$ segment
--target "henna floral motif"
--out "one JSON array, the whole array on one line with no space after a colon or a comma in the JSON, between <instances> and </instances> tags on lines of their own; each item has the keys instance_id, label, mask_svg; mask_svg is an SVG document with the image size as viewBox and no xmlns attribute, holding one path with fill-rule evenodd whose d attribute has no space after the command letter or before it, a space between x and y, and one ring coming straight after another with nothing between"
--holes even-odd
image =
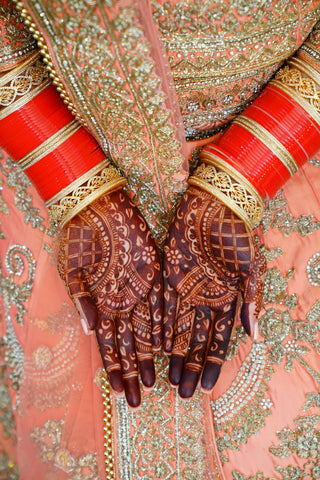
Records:
<instances>
[{"instance_id":1,"label":"henna floral motif","mask_svg":"<svg viewBox=\"0 0 320 480\"><path fill-rule=\"evenodd\" d=\"M263 295L263 282L266 265L263 255L254 243L251 235L244 223L226 206L210 194L192 186L186 193L177 211L176 216L171 226L164 250L165 254L164 263L164 347L166 352L171 354L169 377L172 384L179 385L179 392L182 397L191 397L201 376L202 389L209 390L214 386L225 358L237 311L242 299L241 320L248 334L253 334Z\"/></svg>"},{"instance_id":2,"label":"henna floral motif","mask_svg":"<svg viewBox=\"0 0 320 480\"><path fill-rule=\"evenodd\" d=\"M66 225L62 233L59 257L59 272L82 317L88 322L89 328L95 330L104 366L108 374L111 385L115 391L120 392L124 389L128 402L131 406L137 406L140 402L138 375L139 368L142 381L145 386L150 387L154 384L155 378L153 359L153 348L160 348L162 308L162 288L159 258L152 237L144 220L122 190L117 190L98 199L81 212Z\"/></svg>"}]
</instances>

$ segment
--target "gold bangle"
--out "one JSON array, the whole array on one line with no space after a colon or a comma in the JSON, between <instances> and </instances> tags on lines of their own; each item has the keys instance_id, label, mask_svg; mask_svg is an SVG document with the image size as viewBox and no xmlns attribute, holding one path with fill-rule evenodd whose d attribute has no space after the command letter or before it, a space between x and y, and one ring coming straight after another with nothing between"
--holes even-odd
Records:
<instances>
[{"instance_id":1,"label":"gold bangle","mask_svg":"<svg viewBox=\"0 0 320 480\"><path fill-rule=\"evenodd\" d=\"M267 130L264 127L254 120L244 115L241 115L232 122L241 126L248 131L253 135L269 149L281 162L286 168L292 176L297 172L299 168L294 158L286 148L282 145L280 141L276 138Z\"/></svg>"},{"instance_id":2,"label":"gold bangle","mask_svg":"<svg viewBox=\"0 0 320 480\"><path fill-rule=\"evenodd\" d=\"M126 184L126 179L120 176L117 170L106 160L105 160L78 179L49 200L45 204L48 209L51 219L55 224L59 224L62 227L83 209L102 195L108 192L118 189Z\"/></svg>"},{"instance_id":3,"label":"gold bangle","mask_svg":"<svg viewBox=\"0 0 320 480\"><path fill-rule=\"evenodd\" d=\"M290 59L287 63L294 68L298 69L308 77L313 80L313 81L319 89L314 89L319 91L320 89L320 75L318 71L310 64L304 60L301 59L297 57L293 57L295 58Z\"/></svg>"},{"instance_id":4,"label":"gold bangle","mask_svg":"<svg viewBox=\"0 0 320 480\"><path fill-rule=\"evenodd\" d=\"M316 83L311 77L304 77L299 69L287 65L277 73L275 78L270 83L274 85L295 100L314 120L320 127L320 93L316 87Z\"/></svg>"},{"instance_id":5,"label":"gold bangle","mask_svg":"<svg viewBox=\"0 0 320 480\"><path fill-rule=\"evenodd\" d=\"M7 107L3 108L0 112L0 120L2 120L15 111L21 108L34 98L52 83L50 79L45 79L42 83L35 88L30 91L25 95L14 102L14 103Z\"/></svg>"},{"instance_id":6,"label":"gold bangle","mask_svg":"<svg viewBox=\"0 0 320 480\"><path fill-rule=\"evenodd\" d=\"M70 123L63 127L57 132L28 154L22 158L17 162L22 170L25 170L29 168L58 147L69 138L82 127L77 120L70 121Z\"/></svg>"},{"instance_id":7,"label":"gold bangle","mask_svg":"<svg viewBox=\"0 0 320 480\"><path fill-rule=\"evenodd\" d=\"M28 57L19 63L18 65L11 69L5 74L0 77L0 87L2 87L13 80L14 78L18 76L24 71L31 65L39 60L41 55L39 51L38 51L31 53Z\"/></svg>"},{"instance_id":8,"label":"gold bangle","mask_svg":"<svg viewBox=\"0 0 320 480\"><path fill-rule=\"evenodd\" d=\"M218 167L211 164L202 163L197 169L192 177L190 177L188 183L197 186L202 189L215 196L232 210L247 226L251 230L260 223L263 211L263 201L260 195L256 194L254 187L247 188L235 178L231 175Z\"/></svg>"}]
</instances>

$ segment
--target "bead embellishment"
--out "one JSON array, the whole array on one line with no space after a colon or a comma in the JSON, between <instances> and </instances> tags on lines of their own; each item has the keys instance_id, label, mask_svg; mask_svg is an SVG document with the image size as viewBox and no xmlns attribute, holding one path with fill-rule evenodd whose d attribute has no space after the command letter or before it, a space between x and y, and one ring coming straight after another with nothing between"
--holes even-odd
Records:
<instances>
[{"instance_id":1,"label":"bead embellishment","mask_svg":"<svg viewBox=\"0 0 320 480\"><path fill-rule=\"evenodd\" d=\"M314 286L320 286L320 252L317 252L310 258L308 262L306 267L307 275L309 282Z\"/></svg>"}]
</instances>

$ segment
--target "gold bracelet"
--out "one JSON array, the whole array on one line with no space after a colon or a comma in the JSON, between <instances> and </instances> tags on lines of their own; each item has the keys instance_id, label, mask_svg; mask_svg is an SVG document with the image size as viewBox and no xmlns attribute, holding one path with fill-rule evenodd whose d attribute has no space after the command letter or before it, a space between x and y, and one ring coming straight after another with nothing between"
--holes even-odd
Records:
<instances>
[{"instance_id":1,"label":"gold bracelet","mask_svg":"<svg viewBox=\"0 0 320 480\"><path fill-rule=\"evenodd\" d=\"M192 177L190 177L188 183L199 187L215 196L232 210L247 226L250 230L257 226L261 220L263 209L263 200L255 189L240 173L235 171L230 165L226 166L224 161L212 154L206 152L200 155L200 159L208 163L202 163L197 169Z\"/></svg>"},{"instance_id":2,"label":"gold bracelet","mask_svg":"<svg viewBox=\"0 0 320 480\"><path fill-rule=\"evenodd\" d=\"M274 85L295 100L314 120L320 127L320 89L317 88L317 82L312 78L303 76L303 73L297 68L287 64L285 67L279 70L274 79L270 83ZM307 70L311 71L311 67L309 64L306 69L304 67L305 73ZM315 69L312 70L317 73Z\"/></svg>"},{"instance_id":3,"label":"gold bracelet","mask_svg":"<svg viewBox=\"0 0 320 480\"><path fill-rule=\"evenodd\" d=\"M120 176L117 170L106 160L105 160L78 179L49 200L45 204L48 209L51 219L54 224L58 224L62 227L82 210L95 200L105 193L118 189L126 184L126 179Z\"/></svg>"},{"instance_id":4,"label":"gold bracelet","mask_svg":"<svg viewBox=\"0 0 320 480\"><path fill-rule=\"evenodd\" d=\"M233 123L239 125L248 131L253 135L269 149L282 163L292 176L297 172L299 168L294 158L286 148L282 145L280 141L276 138L267 130L264 127L254 120L244 115L241 115L234 120Z\"/></svg>"}]
</instances>

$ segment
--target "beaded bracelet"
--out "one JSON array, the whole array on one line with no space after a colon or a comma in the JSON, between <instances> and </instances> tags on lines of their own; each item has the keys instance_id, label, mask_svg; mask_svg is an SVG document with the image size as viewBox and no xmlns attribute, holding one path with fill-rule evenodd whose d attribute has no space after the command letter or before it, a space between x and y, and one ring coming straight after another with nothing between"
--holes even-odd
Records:
<instances>
[{"instance_id":1,"label":"beaded bracelet","mask_svg":"<svg viewBox=\"0 0 320 480\"><path fill-rule=\"evenodd\" d=\"M105 193L125 185L126 181L109 162L95 140L73 116L61 99L48 76L46 68L39 59L39 54L35 54L0 79L0 116L0 144L25 172L37 189L48 209L52 220L62 227L73 217L94 200Z\"/></svg>"},{"instance_id":2,"label":"beaded bracelet","mask_svg":"<svg viewBox=\"0 0 320 480\"><path fill-rule=\"evenodd\" d=\"M297 170L320 149L320 72L299 54L287 63L253 103L239 116L231 124L216 144L208 144L200 153L200 166L189 180L190 184L198 186L214 194L242 219L251 230L259 223L263 210L263 199L271 198Z\"/></svg>"}]
</instances>

